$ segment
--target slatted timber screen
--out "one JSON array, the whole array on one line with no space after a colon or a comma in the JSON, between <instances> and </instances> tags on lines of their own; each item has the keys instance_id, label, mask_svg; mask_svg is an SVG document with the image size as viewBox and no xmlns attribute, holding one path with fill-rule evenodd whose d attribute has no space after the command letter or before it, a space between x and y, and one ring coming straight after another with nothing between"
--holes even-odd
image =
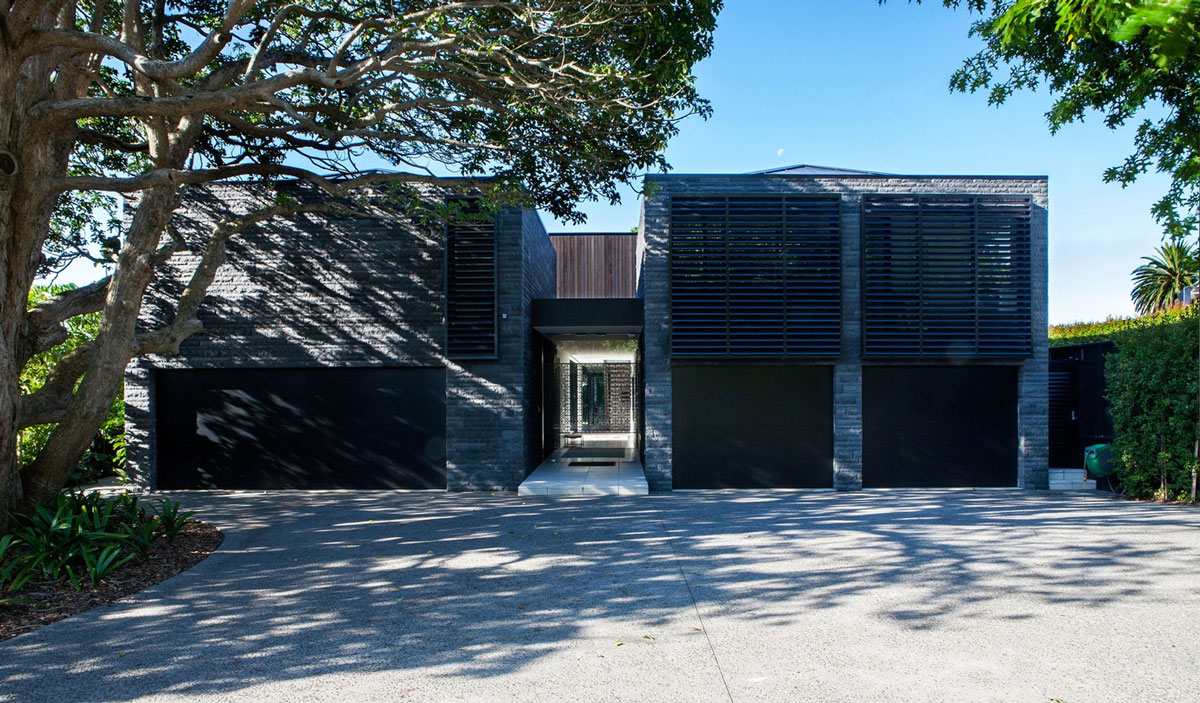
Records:
<instances>
[{"instance_id":1,"label":"slatted timber screen","mask_svg":"<svg viewBox=\"0 0 1200 703\"><path fill-rule=\"evenodd\" d=\"M636 233L620 233L558 234L549 236L556 253L557 298L637 298L635 259L638 239Z\"/></svg>"},{"instance_id":2,"label":"slatted timber screen","mask_svg":"<svg viewBox=\"0 0 1200 703\"><path fill-rule=\"evenodd\" d=\"M492 222L459 222L448 224L446 229L447 249L447 354L450 358L465 359L493 359L497 357L498 336L497 323L497 258L495 228Z\"/></svg>"},{"instance_id":3,"label":"slatted timber screen","mask_svg":"<svg viewBox=\"0 0 1200 703\"><path fill-rule=\"evenodd\" d=\"M1020 196L877 196L863 198L864 356L882 358L977 358L1016 359L1031 356L1031 198Z\"/></svg>"},{"instance_id":4,"label":"slatted timber screen","mask_svg":"<svg viewBox=\"0 0 1200 703\"><path fill-rule=\"evenodd\" d=\"M675 357L742 358L751 357L831 357L839 354L841 317L840 288L840 198L785 196L672 197L670 208L671 353Z\"/></svg>"}]
</instances>

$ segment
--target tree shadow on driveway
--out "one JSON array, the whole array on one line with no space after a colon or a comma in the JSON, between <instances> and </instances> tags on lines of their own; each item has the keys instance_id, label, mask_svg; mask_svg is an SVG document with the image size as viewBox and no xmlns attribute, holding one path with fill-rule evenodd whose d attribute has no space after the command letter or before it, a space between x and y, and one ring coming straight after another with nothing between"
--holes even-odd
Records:
<instances>
[{"instance_id":1,"label":"tree shadow on driveway","mask_svg":"<svg viewBox=\"0 0 1200 703\"><path fill-rule=\"evenodd\" d=\"M17 700L126 700L155 693L189 698L220 697L264 685L293 681L304 699L303 682L323 677L395 675L431 699L439 682L501 682L507 675L589 672L598 687L675 671L680 698L689 683L719 698L721 648L707 639L739 630L801 636L813 615L835 619L851 612L903 632L941 632L1001 620L1033 619L1052 608L1101 609L1132 603L1169 612L1186 605L1196 613L1197 595L1184 596L1200 570L1200 512L1186 508L1008 491L874 491L862 493L784 492L691 493L631 498L534 499L506 495L374 492L185 493L174 495L227 532L223 548L192 570L120 603L94 610L0 645L0 695ZM593 665L597 657L612 658L599 675Z\"/></svg>"}]
</instances>

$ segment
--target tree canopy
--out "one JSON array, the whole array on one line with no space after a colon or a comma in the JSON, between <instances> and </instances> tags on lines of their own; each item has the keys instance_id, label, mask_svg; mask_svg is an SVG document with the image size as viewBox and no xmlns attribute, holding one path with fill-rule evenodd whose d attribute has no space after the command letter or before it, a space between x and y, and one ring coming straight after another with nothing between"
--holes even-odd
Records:
<instances>
[{"instance_id":1,"label":"tree canopy","mask_svg":"<svg viewBox=\"0 0 1200 703\"><path fill-rule=\"evenodd\" d=\"M448 174L467 177L461 184L578 221L580 201L617 198L618 186L648 168L665 168L662 151L681 120L710 110L696 91L691 67L709 53L720 0L314 0L300 3L270 0L0 0L0 238L7 256L0 263L0 516L20 501L40 502L57 491L107 412L128 361L135 355L169 352L201 328L196 313L232 235L272 217L308 211L325 205L284 201L222 222L207 243L170 323L157 330L137 330L140 301L158 266L188 246L169 226L183 185L250 178L307 180L345 206L355 189L382 181L415 186ZM62 357L36 392L20 394L20 370L31 358L66 339L65 321L89 312L101 315L96 337ZM91 285L68 290L26 310L34 278L82 258L108 262L113 273ZM37 458L18 475L13 458L16 430L44 422L57 424ZM387 173L358 167L365 157L388 164ZM126 198L125 216L119 219L114 195Z\"/></svg>"},{"instance_id":2,"label":"tree canopy","mask_svg":"<svg viewBox=\"0 0 1200 703\"><path fill-rule=\"evenodd\" d=\"M1195 228L1200 195L1200 0L942 0L947 7L964 7L981 15L970 32L983 40L984 49L966 60L950 81L952 89L965 92L986 91L990 104L1003 104L1015 91L1044 87L1053 95L1053 103L1046 116L1052 133L1093 113L1114 128L1136 121L1138 125L1131 155L1105 171L1104 180L1127 185L1151 169L1171 175L1171 186L1154 207L1154 213L1169 235L1180 235Z\"/></svg>"}]
</instances>

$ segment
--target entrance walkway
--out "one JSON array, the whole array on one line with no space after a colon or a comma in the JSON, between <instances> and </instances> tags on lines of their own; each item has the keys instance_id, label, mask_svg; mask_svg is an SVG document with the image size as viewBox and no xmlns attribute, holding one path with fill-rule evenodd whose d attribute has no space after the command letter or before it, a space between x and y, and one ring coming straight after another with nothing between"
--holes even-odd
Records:
<instances>
[{"instance_id":1,"label":"entrance walkway","mask_svg":"<svg viewBox=\"0 0 1200 703\"><path fill-rule=\"evenodd\" d=\"M578 495L647 495L649 491L642 464L636 459L636 450L619 433L609 440L586 437L577 438L580 446L567 446L558 449L519 486L518 496L540 495L553 496ZM568 437L566 443L573 444Z\"/></svg>"}]
</instances>

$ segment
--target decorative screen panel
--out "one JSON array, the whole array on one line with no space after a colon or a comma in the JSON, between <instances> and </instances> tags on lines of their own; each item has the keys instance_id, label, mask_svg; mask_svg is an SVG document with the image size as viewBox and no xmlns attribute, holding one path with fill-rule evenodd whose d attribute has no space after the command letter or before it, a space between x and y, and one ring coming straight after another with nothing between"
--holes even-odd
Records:
<instances>
[{"instance_id":1,"label":"decorative screen panel","mask_svg":"<svg viewBox=\"0 0 1200 703\"><path fill-rule=\"evenodd\" d=\"M447 357L462 359L491 359L497 357L497 259L495 229L493 223L464 222L447 224Z\"/></svg>"},{"instance_id":2,"label":"decorative screen panel","mask_svg":"<svg viewBox=\"0 0 1200 703\"><path fill-rule=\"evenodd\" d=\"M673 197L670 234L672 355L678 357L836 357L840 347L840 197L749 196Z\"/></svg>"},{"instance_id":3,"label":"decorative screen panel","mask_svg":"<svg viewBox=\"0 0 1200 703\"><path fill-rule=\"evenodd\" d=\"M1031 199L1025 196L868 196L863 199L864 355L869 357L928 358L1025 358L1031 354Z\"/></svg>"}]
</instances>

